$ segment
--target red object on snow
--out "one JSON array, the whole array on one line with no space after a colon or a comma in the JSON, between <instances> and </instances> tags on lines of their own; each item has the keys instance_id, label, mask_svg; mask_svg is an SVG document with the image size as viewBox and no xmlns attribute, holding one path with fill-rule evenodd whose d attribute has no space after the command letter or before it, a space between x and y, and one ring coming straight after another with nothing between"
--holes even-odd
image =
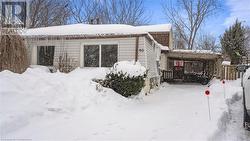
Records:
<instances>
[{"instance_id":1,"label":"red object on snow","mask_svg":"<svg viewBox=\"0 0 250 141\"><path fill-rule=\"evenodd\" d=\"M223 80L222 83L225 84L225 80Z\"/></svg>"},{"instance_id":2,"label":"red object on snow","mask_svg":"<svg viewBox=\"0 0 250 141\"><path fill-rule=\"evenodd\" d=\"M206 90L205 92L205 96L206 94L207 96L210 95L210 91L208 90Z\"/></svg>"}]
</instances>

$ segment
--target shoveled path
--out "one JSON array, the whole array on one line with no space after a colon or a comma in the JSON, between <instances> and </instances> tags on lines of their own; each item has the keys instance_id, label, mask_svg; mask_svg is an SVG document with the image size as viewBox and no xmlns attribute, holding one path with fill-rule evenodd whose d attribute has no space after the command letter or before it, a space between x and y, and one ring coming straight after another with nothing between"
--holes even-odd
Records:
<instances>
[{"instance_id":1,"label":"shoveled path","mask_svg":"<svg viewBox=\"0 0 250 141\"><path fill-rule=\"evenodd\" d=\"M225 122L224 121L225 126L224 130L222 127L221 130L210 140L217 141L250 141L250 131L245 130L242 125L243 123L243 110L242 99L240 96L240 99L236 101L232 104L229 107L229 112L230 110L228 117L229 121Z\"/></svg>"}]
</instances>

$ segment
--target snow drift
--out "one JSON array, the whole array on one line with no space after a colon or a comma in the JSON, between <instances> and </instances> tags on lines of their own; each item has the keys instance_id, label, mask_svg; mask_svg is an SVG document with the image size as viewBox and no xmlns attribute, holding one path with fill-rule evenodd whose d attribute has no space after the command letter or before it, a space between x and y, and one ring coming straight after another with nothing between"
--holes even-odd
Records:
<instances>
[{"instance_id":1,"label":"snow drift","mask_svg":"<svg viewBox=\"0 0 250 141\"><path fill-rule=\"evenodd\" d=\"M63 113L72 112L80 109L84 109L92 105L104 103L112 104L122 102L127 100L121 96L110 89L105 89L101 92L96 91L96 83L90 80L96 78L104 78L106 73L110 70L102 68L88 69L77 69L68 74L60 73L61 72L54 73L50 73L49 70L44 67L36 67L34 68L28 68L23 74L19 74L13 73L9 71L4 71L0 72L0 87L1 85L0 94L1 103L0 106L0 125L3 134L16 130L26 125L30 122L33 117L47 115L53 113Z\"/></svg>"},{"instance_id":2,"label":"snow drift","mask_svg":"<svg viewBox=\"0 0 250 141\"><path fill-rule=\"evenodd\" d=\"M121 73L126 74L126 76L131 77L143 76L146 72L146 68L142 66L139 62L127 61L123 61L115 63L112 69L111 70L112 73L117 74L120 72L123 72Z\"/></svg>"},{"instance_id":3,"label":"snow drift","mask_svg":"<svg viewBox=\"0 0 250 141\"><path fill-rule=\"evenodd\" d=\"M160 86L159 90L153 90L150 95L136 99L128 99L112 91L114 90L103 88L101 92L96 90L96 83L90 80L94 78L103 79L109 70L104 68L82 69L77 69L68 74L60 73L49 73L46 68L35 67L22 74L18 74L7 71L0 72L0 119L1 139L14 139L51 140L196 140L203 141L209 139L218 129L217 125L224 112L228 110L225 100L231 98L234 93L241 92L240 81L226 81L226 99L224 97L222 83L217 80L213 80L209 88L211 92L210 99L212 120L208 119L207 97L204 95L204 91L208 87L194 84L172 85L165 83ZM142 72L131 72L131 74L140 75Z\"/></svg>"}]
</instances>

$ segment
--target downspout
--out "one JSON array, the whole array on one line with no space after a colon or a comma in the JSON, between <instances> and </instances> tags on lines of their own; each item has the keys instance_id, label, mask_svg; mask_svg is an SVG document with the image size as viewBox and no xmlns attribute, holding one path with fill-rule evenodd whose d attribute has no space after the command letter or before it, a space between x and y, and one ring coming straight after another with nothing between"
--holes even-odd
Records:
<instances>
[{"instance_id":1,"label":"downspout","mask_svg":"<svg viewBox=\"0 0 250 141\"><path fill-rule=\"evenodd\" d=\"M139 41L139 36L137 36L136 39L135 46L136 44L135 49L135 62L139 61L138 60L138 55Z\"/></svg>"}]
</instances>

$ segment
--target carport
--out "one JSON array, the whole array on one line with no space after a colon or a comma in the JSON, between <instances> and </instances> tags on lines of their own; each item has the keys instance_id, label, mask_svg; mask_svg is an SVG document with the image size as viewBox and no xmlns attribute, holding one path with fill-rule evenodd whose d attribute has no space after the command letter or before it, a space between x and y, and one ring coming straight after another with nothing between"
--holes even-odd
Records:
<instances>
[{"instance_id":1,"label":"carport","mask_svg":"<svg viewBox=\"0 0 250 141\"><path fill-rule=\"evenodd\" d=\"M206 76L207 78L218 77L219 75L221 63L221 54L219 53L215 53L211 51L205 50L172 50L167 53L166 54L166 65L167 70L162 70L162 80L165 81L176 81L191 82L195 82L195 76L199 75L202 76Z\"/></svg>"}]
</instances>

